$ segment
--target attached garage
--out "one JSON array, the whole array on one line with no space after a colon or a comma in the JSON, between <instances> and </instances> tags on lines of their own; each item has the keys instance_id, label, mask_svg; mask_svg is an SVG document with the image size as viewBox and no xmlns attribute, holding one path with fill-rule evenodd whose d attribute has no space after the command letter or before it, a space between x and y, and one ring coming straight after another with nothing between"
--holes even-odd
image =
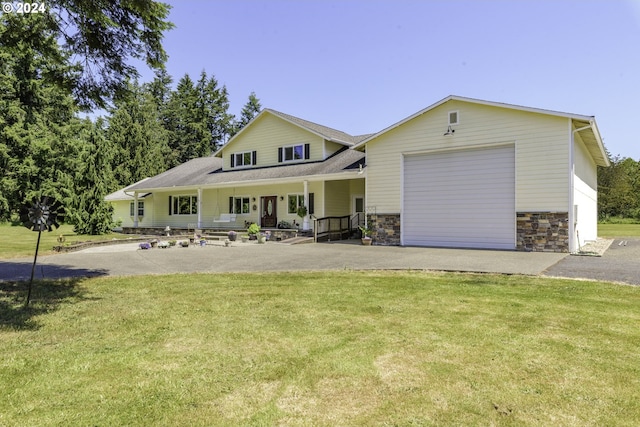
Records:
<instances>
[{"instance_id":1,"label":"attached garage","mask_svg":"<svg viewBox=\"0 0 640 427\"><path fill-rule=\"evenodd\" d=\"M402 211L402 245L445 247L509 249L516 249L515 172L515 146L510 144L476 149L467 149L408 155L403 156Z\"/></svg>"}]
</instances>

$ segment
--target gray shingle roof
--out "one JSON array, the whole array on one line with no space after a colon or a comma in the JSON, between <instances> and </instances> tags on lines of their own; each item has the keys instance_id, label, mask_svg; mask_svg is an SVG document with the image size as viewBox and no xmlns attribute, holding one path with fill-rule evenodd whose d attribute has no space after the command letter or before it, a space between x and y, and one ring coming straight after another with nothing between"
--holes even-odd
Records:
<instances>
[{"instance_id":1,"label":"gray shingle roof","mask_svg":"<svg viewBox=\"0 0 640 427\"><path fill-rule=\"evenodd\" d=\"M359 164L365 164L365 156L362 152L346 149L322 162L310 162L269 167L222 171L222 159L218 157L210 157L196 158L156 176L129 187L127 191L147 191L164 188L181 187L213 187L233 183L248 184L254 181L267 180L277 180L300 177L318 176L352 171L355 175L359 168Z\"/></svg>"},{"instance_id":2,"label":"gray shingle roof","mask_svg":"<svg viewBox=\"0 0 640 427\"><path fill-rule=\"evenodd\" d=\"M311 131L324 137L325 139L344 143L350 146L355 144L364 139L363 136L353 136L344 132L321 125L271 109L264 109L267 111L288 121Z\"/></svg>"}]
</instances>

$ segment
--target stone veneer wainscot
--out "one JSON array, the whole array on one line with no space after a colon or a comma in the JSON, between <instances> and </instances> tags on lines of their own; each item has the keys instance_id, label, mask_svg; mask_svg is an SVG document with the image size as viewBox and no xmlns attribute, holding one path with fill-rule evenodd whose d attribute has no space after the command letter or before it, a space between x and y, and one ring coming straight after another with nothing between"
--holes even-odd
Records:
<instances>
[{"instance_id":1,"label":"stone veneer wainscot","mask_svg":"<svg viewBox=\"0 0 640 427\"><path fill-rule=\"evenodd\" d=\"M546 252L569 252L569 229L568 212L517 212L517 241L516 250L521 251Z\"/></svg>"},{"instance_id":2,"label":"stone veneer wainscot","mask_svg":"<svg viewBox=\"0 0 640 427\"><path fill-rule=\"evenodd\" d=\"M369 214L367 217L367 223L372 232L373 244L385 246L398 246L401 244L400 239L400 214Z\"/></svg>"}]
</instances>

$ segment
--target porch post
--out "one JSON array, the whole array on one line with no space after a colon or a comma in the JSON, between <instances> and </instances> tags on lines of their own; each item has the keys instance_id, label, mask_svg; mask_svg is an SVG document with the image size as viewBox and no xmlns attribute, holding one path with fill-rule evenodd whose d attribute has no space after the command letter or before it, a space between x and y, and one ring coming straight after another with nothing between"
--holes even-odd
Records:
<instances>
[{"instance_id":1,"label":"porch post","mask_svg":"<svg viewBox=\"0 0 640 427\"><path fill-rule=\"evenodd\" d=\"M138 192L134 192L134 228L138 228L139 223L138 210Z\"/></svg>"},{"instance_id":2,"label":"porch post","mask_svg":"<svg viewBox=\"0 0 640 427\"><path fill-rule=\"evenodd\" d=\"M202 189L198 187L197 194L198 199L197 202L197 228L200 229L202 228Z\"/></svg>"},{"instance_id":3,"label":"porch post","mask_svg":"<svg viewBox=\"0 0 640 427\"><path fill-rule=\"evenodd\" d=\"M304 200L305 206L307 210L307 214L303 219L303 230L309 230L309 195L308 182L306 179L304 182Z\"/></svg>"}]
</instances>

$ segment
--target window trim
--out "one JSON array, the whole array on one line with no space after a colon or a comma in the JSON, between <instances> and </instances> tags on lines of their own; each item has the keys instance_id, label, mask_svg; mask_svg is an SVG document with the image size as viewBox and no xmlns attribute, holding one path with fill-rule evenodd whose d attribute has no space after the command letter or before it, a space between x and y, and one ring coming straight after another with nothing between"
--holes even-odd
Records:
<instances>
[{"instance_id":1,"label":"window trim","mask_svg":"<svg viewBox=\"0 0 640 427\"><path fill-rule=\"evenodd\" d=\"M257 162L257 153L254 149L254 151L245 151L235 152L231 154L230 160L230 164L231 168L243 168L253 166L255 166ZM245 163L245 156L249 155L249 163ZM238 163L237 159L242 159L241 165Z\"/></svg>"},{"instance_id":2,"label":"window trim","mask_svg":"<svg viewBox=\"0 0 640 427\"><path fill-rule=\"evenodd\" d=\"M287 196L287 213L290 215L297 215L297 210L300 206L304 206L305 205L304 194L298 193L288 193ZM291 212L291 208L290 199L292 197L297 197L297 206L295 211ZM302 198L302 204L299 203Z\"/></svg>"},{"instance_id":3,"label":"window trim","mask_svg":"<svg viewBox=\"0 0 640 427\"><path fill-rule=\"evenodd\" d=\"M197 194L186 194L180 195L169 196L170 204L170 209L169 216L184 216L197 215L198 211L198 198ZM189 198L189 213L180 213L180 198Z\"/></svg>"},{"instance_id":4,"label":"window trim","mask_svg":"<svg viewBox=\"0 0 640 427\"><path fill-rule=\"evenodd\" d=\"M230 212L230 213L238 215L250 215L251 213L251 196L247 195L242 195L240 196L231 196L232 200L233 198L232 205L232 212ZM247 201L247 212L236 212L236 200L240 200L241 207L242 206L244 206L243 200L246 199Z\"/></svg>"},{"instance_id":5,"label":"window trim","mask_svg":"<svg viewBox=\"0 0 640 427\"><path fill-rule=\"evenodd\" d=\"M289 163L302 162L310 159L310 143L296 143L298 144L293 144L282 146L278 148L278 159L279 163ZM294 158L296 151L296 147L301 147L301 158ZM286 154L287 149L291 149L292 158L288 160Z\"/></svg>"},{"instance_id":6,"label":"window trim","mask_svg":"<svg viewBox=\"0 0 640 427\"><path fill-rule=\"evenodd\" d=\"M289 198L292 196L298 196L298 206L306 206L308 210L307 215L311 215L315 213L315 194L312 192L308 192L308 200L305 204L304 193L288 193L286 198L287 202L287 215L297 215L297 207L295 212L290 212L290 207ZM303 201L302 205L300 205L300 199L304 200Z\"/></svg>"},{"instance_id":7,"label":"window trim","mask_svg":"<svg viewBox=\"0 0 640 427\"><path fill-rule=\"evenodd\" d=\"M138 200L138 217L143 217L144 215L144 201L142 200ZM135 202L131 200L130 205L130 209L129 214L130 212L130 217L134 217L135 216L134 207Z\"/></svg>"}]
</instances>

